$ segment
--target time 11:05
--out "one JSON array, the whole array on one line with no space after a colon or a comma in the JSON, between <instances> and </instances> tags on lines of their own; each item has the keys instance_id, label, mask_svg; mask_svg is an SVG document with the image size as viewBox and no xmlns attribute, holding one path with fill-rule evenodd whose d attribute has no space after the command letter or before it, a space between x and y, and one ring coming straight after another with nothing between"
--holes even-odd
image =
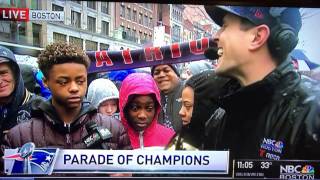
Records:
<instances>
[{"instance_id":1,"label":"time 11:05","mask_svg":"<svg viewBox=\"0 0 320 180\"><path fill-rule=\"evenodd\" d=\"M237 167L240 169L252 169L253 167L253 162L249 161L237 161Z\"/></svg>"}]
</instances>

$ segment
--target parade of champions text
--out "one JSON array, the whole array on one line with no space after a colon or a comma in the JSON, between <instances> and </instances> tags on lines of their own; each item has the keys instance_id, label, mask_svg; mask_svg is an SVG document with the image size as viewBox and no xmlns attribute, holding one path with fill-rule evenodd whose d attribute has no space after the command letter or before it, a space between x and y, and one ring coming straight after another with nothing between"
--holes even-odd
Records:
<instances>
[{"instance_id":1,"label":"parade of champions text","mask_svg":"<svg viewBox=\"0 0 320 180\"><path fill-rule=\"evenodd\" d=\"M72 155L64 154L64 158L63 164L78 165L113 165L117 164L122 165L128 165L132 164L143 165L165 165L163 166L172 165L193 165L191 166L198 165L210 165L210 159L208 155L151 155L131 155L133 154L115 156L111 154L107 155L102 154L94 155L88 155L84 154Z\"/></svg>"}]
</instances>

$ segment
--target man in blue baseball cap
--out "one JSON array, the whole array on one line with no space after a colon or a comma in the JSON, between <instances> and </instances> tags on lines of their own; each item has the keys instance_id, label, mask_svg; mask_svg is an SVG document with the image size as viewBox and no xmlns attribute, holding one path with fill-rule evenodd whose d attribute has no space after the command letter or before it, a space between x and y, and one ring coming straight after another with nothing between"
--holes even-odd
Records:
<instances>
[{"instance_id":1,"label":"man in blue baseball cap","mask_svg":"<svg viewBox=\"0 0 320 180\"><path fill-rule=\"evenodd\" d=\"M318 92L315 88L305 86L298 73L294 71L293 66L287 56L294 49L298 42L298 34L301 27L301 17L299 8L264 7L216 6L205 6L207 13L221 28L214 36L214 40L217 44L218 50L218 64L216 68L216 81L209 83L213 90L209 94L204 96L216 103L218 107L206 124L206 132L211 140L206 149L213 149L217 150L230 149L233 158L266 158L275 160L286 159L320 159L320 112ZM221 81L222 77L226 79Z\"/></svg>"}]
</instances>

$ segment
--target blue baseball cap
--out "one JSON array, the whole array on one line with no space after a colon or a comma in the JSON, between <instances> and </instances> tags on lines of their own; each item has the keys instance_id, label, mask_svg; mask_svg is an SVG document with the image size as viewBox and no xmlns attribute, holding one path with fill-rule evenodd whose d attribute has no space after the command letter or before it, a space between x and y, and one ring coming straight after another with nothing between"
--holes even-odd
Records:
<instances>
[{"instance_id":1,"label":"blue baseball cap","mask_svg":"<svg viewBox=\"0 0 320 180\"><path fill-rule=\"evenodd\" d=\"M240 6L211 6L207 5L209 6L204 6L206 11L215 23L222 26L223 22L223 17L228 13L230 13L248 20L254 24L257 25L265 24L271 29L280 23L286 24L290 26L294 31L297 36L302 24L299 8L275 7L262 7Z\"/></svg>"}]
</instances>

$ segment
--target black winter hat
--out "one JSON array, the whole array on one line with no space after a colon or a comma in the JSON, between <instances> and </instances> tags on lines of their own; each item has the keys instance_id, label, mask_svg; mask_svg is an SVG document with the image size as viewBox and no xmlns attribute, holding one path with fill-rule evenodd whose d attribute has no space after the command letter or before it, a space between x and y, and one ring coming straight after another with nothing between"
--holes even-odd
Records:
<instances>
[{"instance_id":1,"label":"black winter hat","mask_svg":"<svg viewBox=\"0 0 320 180\"><path fill-rule=\"evenodd\" d=\"M214 71L212 70L207 70L200 73L194 75L187 80L185 84L185 87L190 86L195 92L196 93L200 93L198 92L204 89L204 88L208 88L210 85L210 78L213 78L214 74Z\"/></svg>"},{"instance_id":2,"label":"black winter hat","mask_svg":"<svg viewBox=\"0 0 320 180\"><path fill-rule=\"evenodd\" d=\"M154 76L154 71L157 66L162 65L166 65L170 66L177 75L179 78L180 76L180 74L178 70L176 65L174 64L158 64L160 65L152 66L151 71L151 75Z\"/></svg>"},{"instance_id":3,"label":"black winter hat","mask_svg":"<svg viewBox=\"0 0 320 180\"><path fill-rule=\"evenodd\" d=\"M25 87L31 92L34 93L34 91L37 85L36 81L34 77L34 74L36 70L33 66L26 64L18 64L22 75Z\"/></svg>"},{"instance_id":4,"label":"black winter hat","mask_svg":"<svg viewBox=\"0 0 320 180\"><path fill-rule=\"evenodd\" d=\"M218 96L221 91L222 88L229 79L229 78L220 77L215 74L214 70L208 70L195 75L194 75L187 80L184 87L189 86L194 90L195 96L195 101L197 101L201 100L201 103L203 103L207 105L211 104L214 98Z\"/></svg>"}]
</instances>

